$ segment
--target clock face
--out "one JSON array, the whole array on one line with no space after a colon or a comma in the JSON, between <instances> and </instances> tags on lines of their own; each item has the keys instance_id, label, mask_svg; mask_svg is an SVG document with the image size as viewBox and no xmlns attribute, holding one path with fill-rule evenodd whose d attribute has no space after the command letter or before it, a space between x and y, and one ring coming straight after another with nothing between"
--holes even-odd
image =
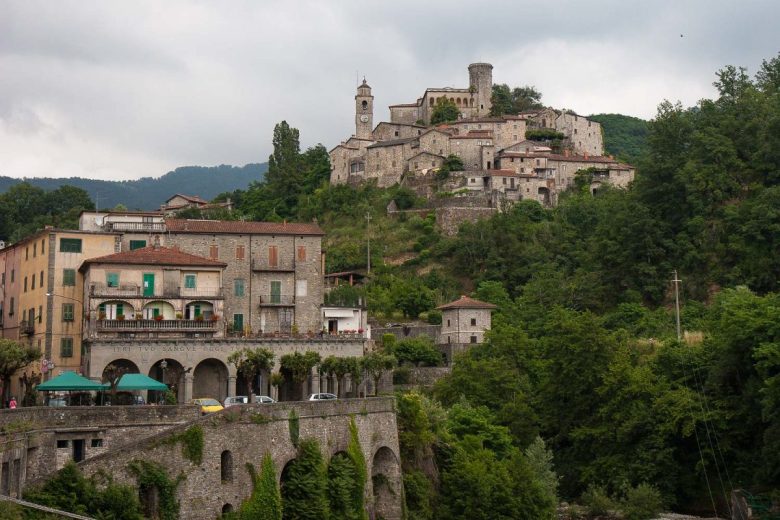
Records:
<instances>
[{"instance_id":1,"label":"clock face","mask_svg":"<svg viewBox=\"0 0 780 520\"><path fill-rule=\"evenodd\" d=\"M368 122L368 115L364 115L366 114L360 116L360 121L364 123Z\"/></svg>"}]
</instances>

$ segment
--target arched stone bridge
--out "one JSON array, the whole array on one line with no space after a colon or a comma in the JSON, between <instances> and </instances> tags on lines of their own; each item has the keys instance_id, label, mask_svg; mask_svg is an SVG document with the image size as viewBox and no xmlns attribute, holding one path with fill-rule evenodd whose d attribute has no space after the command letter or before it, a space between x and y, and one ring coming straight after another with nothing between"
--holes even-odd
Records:
<instances>
[{"instance_id":1,"label":"arched stone bridge","mask_svg":"<svg viewBox=\"0 0 780 520\"><path fill-rule=\"evenodd\" d=\"M293 409L298 417L300 439L311 438L318 440L324 457L327 461L335 454L346 451L350 437L349 428L350 418L354 417L363 454L366 459L369 479L366 483L366 504L370 518L401 519L402 483L394 398L387 398L349 399L321 402L295 402L266 405L256 404L230 408L169 429L163 432L86 460L79 465L87 475L103 472L112 475L115 481L136 486L136 477L129 471L128 464L137 459L159 462L173 479L180 474L184 476L177 490L177 497L180 503L180 518L197 519L214 519L224 511L235 509L252 493L252 481L246 466L250 462L259 471L264 453L271 453L279 481L286 465L296 457L297 451L290 437L290 413ZM202 426L204 443L202 464L196 464L186 458L180 446L166 441L196 424ZM379 489L373 489L373 481Z\"/></svg>"}]
</instances>

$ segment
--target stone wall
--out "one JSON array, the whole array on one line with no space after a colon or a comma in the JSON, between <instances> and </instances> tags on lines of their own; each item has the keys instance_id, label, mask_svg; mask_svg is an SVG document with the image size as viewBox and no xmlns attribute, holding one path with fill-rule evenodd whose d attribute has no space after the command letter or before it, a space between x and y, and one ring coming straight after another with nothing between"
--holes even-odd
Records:
<instances>
[{"instance_id":1,"label":"stone wall","mask_svg":"<svg viewBox=\"0 0 780 520\"><path fill-rule=\"evenodd\" d=\"M459 227L463 222L476 222L483 219L489 218L499 211L495 208L485 207L450 207L446 208L436 208L436 221L443 234L450 236L456 235Z\"/></svg>"},{"instance_id":2,"label":"stone wall","mask_svg":"<svg viewBox=\"0 0 780 520\"><path fill-rule=\"evenodd\" d=\"M440 327L439 325L403 325L405 326L387 327L372 327L372 336L377 342L381 342L383 334L392 334L396 337L396 341L414 338L421 336L428 336L434 343L438 343Z\"/></svg>"},{"instance_id":3,"label":"stone wall","mask_svg":"<svg viewBox=\"0 0 780 520\"><path fill-rule=\"evenodd\" d=\"M394 400L390 398L373 398L271 405L250 405L235 407L126 446L120 452L112 451L79 464L87 476L106 471L117 482L136 486L136 478L127 465L136 460L153 461L159 463L171 477L184 476L177 489L181 518L217 518L226 506L236 509L250 495L252 488L251 477L245 466L250 463L259 470L264 453L270 453L275 465L278 481L287 464L297 456L290 434L290 413L294 410L298 417L300 439L313 438L319 442L324 457L327 461L336 453L346 451L349 440L349 423L352 416L357 426L359 439L367 465L369 478L366 484L367 508L372 518L381 516L388 520L401 518L401 474ZM204 430L203 461L199 465L186 458L180 446L171 444L170 438L195 424ZM372 482L380 483L385 488L374 490Z\"/></svg>"}]
</instances>

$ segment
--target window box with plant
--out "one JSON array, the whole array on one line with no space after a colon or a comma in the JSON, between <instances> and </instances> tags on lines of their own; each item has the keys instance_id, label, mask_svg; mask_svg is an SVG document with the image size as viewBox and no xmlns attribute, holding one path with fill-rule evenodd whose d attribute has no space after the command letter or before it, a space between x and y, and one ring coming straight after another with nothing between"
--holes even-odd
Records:
<instances>
[{"instance_id":1,"label":"window box with plant","mask_svg":"<svg viewBox=\"0 0 780 520\"><path fill-rule=\"evenodd\" d=\"M154 320L160 322L158 321L162 321L164 319L163 315L156 315L155 317L154 315Z\"/></svg>"}]
</instances>

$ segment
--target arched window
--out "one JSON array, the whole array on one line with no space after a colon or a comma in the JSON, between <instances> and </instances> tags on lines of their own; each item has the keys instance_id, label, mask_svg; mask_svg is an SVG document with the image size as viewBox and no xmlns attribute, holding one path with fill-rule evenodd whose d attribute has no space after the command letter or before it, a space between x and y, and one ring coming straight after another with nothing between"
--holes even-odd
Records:
<instances>
[{"instance_id":1,"label":"arched window","mask_svg":"<svg viewBox=\"0 0 780 520\"><path fill-rule=\"evenodd\" d=\"M226 450L221 453L221 478L222 482L233 482L233 460L231 451Z\"/></svg>"},{"instance_id":2,"label":"arched window","mask_svg":"<svg viewBox=\"0 0 780 520\"><path fill-rule=\"evenodd\" d=\"M363 100L361 104L362 108L364 111L367 110L368 104L366 100Z\"/></svg>"},{"instance_id":3,"label":"arched window","mask_svg":"<svg viewBox=\"0 0 780 520\"><path fill-rule=\"evenodd\" d=\"M222 508L222 512L223 514L233 512L233 508L232 504L228 503L225 503Z\"/></svg>"}]
</instances>

